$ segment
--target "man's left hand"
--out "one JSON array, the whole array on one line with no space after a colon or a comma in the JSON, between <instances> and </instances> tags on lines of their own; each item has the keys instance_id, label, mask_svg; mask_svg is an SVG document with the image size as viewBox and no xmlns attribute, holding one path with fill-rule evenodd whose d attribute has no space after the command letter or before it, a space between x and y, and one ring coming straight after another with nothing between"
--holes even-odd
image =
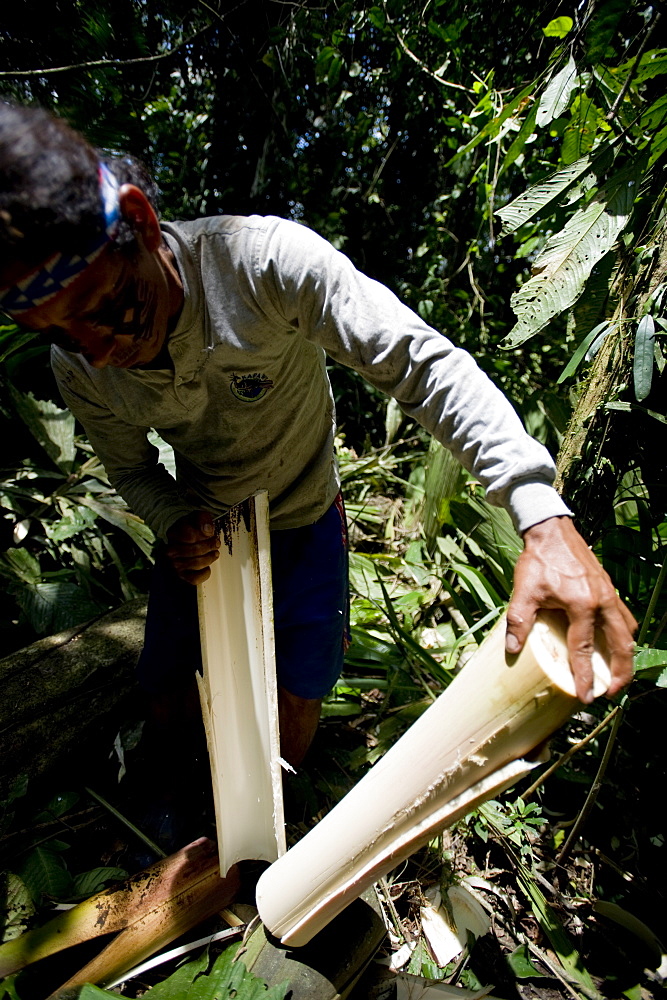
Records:
<instances>
[{"instance_id":1,"label":"man's left hand","mask_svg":"<svg viewBox=\"0 0 667 1000\"><path fill-rule=\"evenodd\" d=\"M628 684L633 675L633 635L638 623L616 593L611 580L568 517L552 517L526 530L523 537L525 546L515 568L513 597L508 608L507 619L506 651L513 655L522 648L540 608L559 608L565 611L569 620L567 639L570 661L579 700L589 704L593 699L593 671L591 658L594 646L594 631L596 626L602 629L610 654L611 682L606 694L610 698Z\"/></svg>"}]
</instances>

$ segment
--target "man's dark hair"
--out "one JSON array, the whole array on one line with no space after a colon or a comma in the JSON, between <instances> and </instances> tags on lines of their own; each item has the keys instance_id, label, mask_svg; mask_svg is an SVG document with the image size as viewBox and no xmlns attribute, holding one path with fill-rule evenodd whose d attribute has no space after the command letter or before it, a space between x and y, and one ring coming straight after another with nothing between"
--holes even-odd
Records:
<instances>
[{"instance_id":1,"label":"man's dark hair","mask_svg":"<svg viewBox=\"0 0 667 1000\"><path fill-rule=\"evenodd\" d=\"M140 188L155 207L158 190L144 165L132 157L97 151L63 120L40 108L0 101L0 274L13 263L38 264L56 252L78 252L105 227L99 185L99 161L105 162L120 184L131 183ZM122 219L114 243L130 250L134 239L131 227Z\"/></svg>"}]
</instances>

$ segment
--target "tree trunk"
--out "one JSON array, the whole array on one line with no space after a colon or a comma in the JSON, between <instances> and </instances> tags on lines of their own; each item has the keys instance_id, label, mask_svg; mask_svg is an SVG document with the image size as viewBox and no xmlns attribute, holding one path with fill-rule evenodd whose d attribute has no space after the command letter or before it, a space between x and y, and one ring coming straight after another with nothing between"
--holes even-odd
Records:
<instances>
[{"instance_id":1,"label":"tree trunk","mask_svg":"<svg viewBox=\"0 0 667 1000\"><path fill-rule=\"evenodd\" d=\"M113 729L118 726L121 706L129 694L136 691L134 667L143 642L146 601L142 598L130 602L81 626L38 641L0 661L0 799L5 798L15 777L23 773L31 780L42 778L67 757L77 764L95 759L95 748L109 752L111 746L105 736L113 737Z\"/></svg>"}]
</instances>

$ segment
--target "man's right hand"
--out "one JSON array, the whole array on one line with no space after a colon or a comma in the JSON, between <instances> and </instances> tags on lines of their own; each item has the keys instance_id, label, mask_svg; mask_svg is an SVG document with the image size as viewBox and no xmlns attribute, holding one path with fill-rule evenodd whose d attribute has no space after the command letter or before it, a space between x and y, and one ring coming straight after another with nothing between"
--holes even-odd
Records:
<instances>
[{"instance_id":1,"label":"man's right hand","mask_svg":"<svg viewBox=\"0 0 667 1000\"><path fill-rule=\"evenodd\" d=\"M195 585L202 583L210 576L210 565L219 558L220 541L216 534L211 513L203 511L196 511L175 522L167 532L167 555L179 577L185 581Z\"/></svg>"}]
</instances>

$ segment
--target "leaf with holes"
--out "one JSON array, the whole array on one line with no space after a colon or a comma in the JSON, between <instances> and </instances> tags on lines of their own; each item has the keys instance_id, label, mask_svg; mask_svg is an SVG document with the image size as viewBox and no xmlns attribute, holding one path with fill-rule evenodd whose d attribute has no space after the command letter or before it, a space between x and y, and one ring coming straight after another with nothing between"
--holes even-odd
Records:
<instances>
[{"instance_id":1,"label":"leaf with holes","mask_svg":"<svg viewBox=\"0 0 667 1000\"><path fill-rule=\"evenodd\" d=\"M621 169L595 196L587 206L576 211L562 230L550 238L534 264L532 277L512 296L511 303L517 317L517 323L501 344L506 349L515 348L546 327L552 319L572 306L578 299L595 264L610 250L625 227L631 214L647 158L643 157Z\"/></svg>"}]
</instances>

